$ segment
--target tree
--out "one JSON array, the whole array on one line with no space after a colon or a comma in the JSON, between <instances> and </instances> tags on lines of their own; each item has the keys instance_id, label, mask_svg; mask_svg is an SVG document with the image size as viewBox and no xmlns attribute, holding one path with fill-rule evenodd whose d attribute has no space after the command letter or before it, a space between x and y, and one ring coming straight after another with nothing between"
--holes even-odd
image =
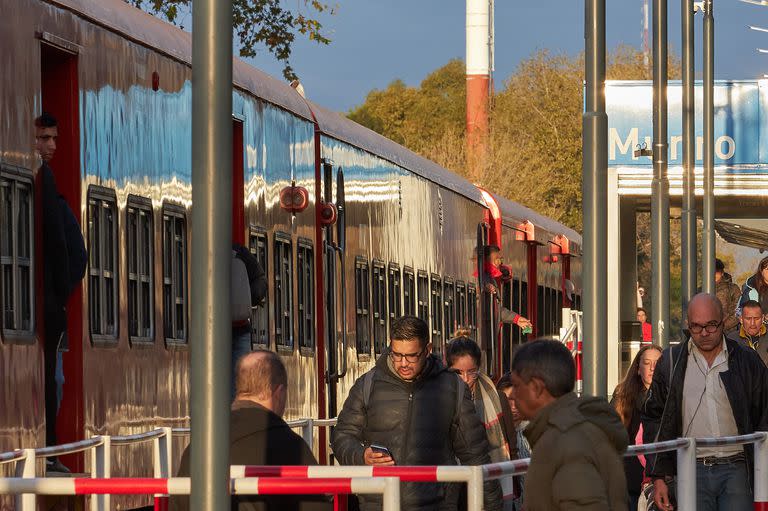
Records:
<instances>
[{"instance_id":1,"label":"tree","mask_svg":"<svg viewBox=\"0 0 768 511\"><path fill-rule=\"evenodd\" d=\"M291 48L297 34L301 34L320 44L328 44L331 40L323 34L323 26L317 16L324 13L332 14L333 10L329 5L319 0L301 0L297 2L298 7L294 9L283 7L281 0L233 0L233 29L239 39L240 57L251 57L257 55L258 47L262 45L280 61L284 63L283 75L289 81L297 78L290 64ZM184 17L179 15L192 9L192 0L125 0L133 5L154 15L161 16L175 24L180 24ZM301 11L302 2L307 12Z\"/></svg>"}]
</instances>

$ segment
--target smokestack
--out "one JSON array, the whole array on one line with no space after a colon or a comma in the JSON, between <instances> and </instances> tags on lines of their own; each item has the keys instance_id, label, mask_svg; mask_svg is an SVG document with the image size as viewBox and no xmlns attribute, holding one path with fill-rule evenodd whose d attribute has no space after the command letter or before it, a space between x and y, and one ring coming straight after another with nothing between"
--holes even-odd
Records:
<instances>
[{"instance_id":1,"label":"smokestack","mask_svg":"<svg viewBox=\"0 0 768 511\"><path fill-rule=\"evenodd\" d=\"M474 178L477 179L482 165L482 158L486 151L488 128L488 111L493 53L493 0L466 0L466 65L467 87L467 109L466 107L468 160Z\"/></svg>"}]
</instances>

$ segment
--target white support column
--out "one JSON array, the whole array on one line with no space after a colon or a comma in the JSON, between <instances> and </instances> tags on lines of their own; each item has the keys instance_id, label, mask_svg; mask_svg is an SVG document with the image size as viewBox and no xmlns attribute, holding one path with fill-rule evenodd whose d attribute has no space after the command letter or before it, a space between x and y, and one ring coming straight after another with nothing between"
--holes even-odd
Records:
<instances>
[{"instance_id":1,"label":"white support column","mask_svg":"<svg viewBox=\"0 0 768 511\"><path fill-rule=\"evenodd\" d=\"M483 477L482 466L471 466L472 473L467 485L468 507L468 511L481 511L483 508L483 501L484 503L483 494L484 494L483 487L484 478Z\"/></svg>"},{"instance_id":2,"label":"white support column","mask_svg":"<svg viewBox=\"0 0 768 511\"><path fill-rule=\"evenodd\" d=\"M15 476L27 479L36 479L36 458L34 449L24 449L24 458L16 462L15 471ZM20 494L15 497L15 509L18 511L36 511L36 494Z\"/></svg>"},{"instance_id":3,"label":"white support column","mask_svg":"<svg viewBox=\"0 0 768 511\"><path fill-rule=\"evenodd\" d=\"M768 433L763 433L763 438L759 441L755 443L754 454L755 452L754 469L754 509L763 509L768 506ZM759 503L763 507L758 507Z\"/></svg>"},{"instance_id":4,"label":"white support column","mask_svg":"<svg viewBox=\"0 0 768 511\"><path fill-rule=\"evenodd\" d=\"M91 451L91 478L107 478L111 477L111 437L106 435L99 437L104 441L99 445L93 447ZM106 494L101 495L90 495L90 505L91 511L106 511L111 509L111 496Z\"/></svg>"},{"instance_id":5,"label":"white support column","mask_svg":"<svg viewBox=\"0 0 768 511\"><path fill-rule=\"evenodd\" d=\"M684 510L691 510L696 509L697 481L696 474L696 440L690 437L688 445L677 449L677 509Z\"/></svg>"}]
</instances>

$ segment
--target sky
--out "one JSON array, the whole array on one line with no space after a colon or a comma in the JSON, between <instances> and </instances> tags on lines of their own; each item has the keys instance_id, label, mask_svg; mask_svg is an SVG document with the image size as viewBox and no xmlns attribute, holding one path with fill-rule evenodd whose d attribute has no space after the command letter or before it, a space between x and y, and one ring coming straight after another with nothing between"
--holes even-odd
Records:
<instances>
[{"instance_id":1,"label":"sky","mask_svg":"<svg viewBox=\"0 0 768 511\"><path fill-rule=\"evenodd\" d=\"M450 0L326 0L336 7L334 15L321 17L332 40L329 46L317 45L298 35L293 51L292 64L300 79L309 98L333 110L344 112L362 103L370 90L384 88L394 79L402 79L407 85L418 85L425 76L454 58L465 58L465 1ZM495 11L496 88L502 88L504 79L513 73L518 63L539 49L574 55L583 50L584 0L497 0ZM768 7L747 4L736 0L714 0L715 32L715 73L717 79L756 79L768 72L768 54L758 54L756 47L768 48L768 34L747 29L748 24L768 27ZM607 45L609 49L621 44L641 47L642 0L607 0ZM670 0L668 8L668 28L671 50L680 53L680 0ZM282 65L265 50L248 62L276 77L282 77ZM702 15L698 14L695 21L697 76L701 69L701 51ZM296 0L296 4L306 10L303 0Z\"/></svg>"}]
</instances>

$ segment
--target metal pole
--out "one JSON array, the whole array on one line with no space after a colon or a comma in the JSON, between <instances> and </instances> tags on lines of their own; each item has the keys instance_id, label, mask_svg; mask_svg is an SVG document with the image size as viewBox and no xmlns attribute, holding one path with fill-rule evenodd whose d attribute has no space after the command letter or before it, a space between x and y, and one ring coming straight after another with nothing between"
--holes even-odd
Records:
<instances>
[{"instance_id":1,"label":"metal pole","mask_svg":"<svg viewBox=\"0 0 768 511\"><path fill-rule=\"evenodd\" d=\"M232 0L198 0L193 9L192 133L192 240L190 338L191 364L191 510L196 511L217 511L230 508L229 461L229 418L231 339L230 295L232 168Z\"/></svg>"},{"instance_id":2,"label":"metal pole","mask_svg":"<svg viewBox=\"0 0 768 511\"><path fill-rule=\"evenodd\" d=\"M695 99L694 86L695 72L694 49L694 0L681 0L682 40L682 134L683 168L683 190L681 224L681 253L682 273L681 277L682 317L684 321L687 313L687 306L690 299L696 292L697 262L697 229L695 195Z\"/></svg>"},{"instance_id":3,"label":"metal pole","mask_svg":"<svg viewBox=\"0 0 768 511\"><path fill-rule=\"evenodd\" d=\"M583 115L583 156L584 256L584 320L583 369L584 394L594 396L606 396L607 376L607 294L607 218L606 213L607 191L607 115L605 109L605 71L606 67L605 48L605 0L585 0L585 111Z\"/></svg>"},{"instance_id":4,"label":"metal pole","mask_svg":"<svg viewBox=\"0 0 768 511\"><path fill-rule=\"evenodd\" d=\"M713 4L712 0L704 0L703 42L703 128L704 134L703 147L704 167L703 226L702 269L703 291L709 293L715 293L714 273L715 269L715 238L714 223L715 209L714 186L714 104L713 100L714 90L714 33Z\"/></svg>"},{"instance_id":5,"label":"metal pole","mask_svg":"<svg viewBox=\"0 0 768 511\"><path fill-rule=\"evenodd\" d=\"M654 0L653 5L653 169L651 216L652 220L651 256L652 260L652 315L654 327L654 340L663 347L668 346L669 306L669 184L667 176L667 153L668 149L667 132L667 0Z\"/></svg>"},{"instance_id":6,"label":"metal pole","mask_svg":"<svg viewBox=\"0 0 768 511\"><path fill-rule=\"evenodd\" d=\"M754 495L755 509L760 509L756 504L761 504L764 506L768 504L768 434L764 433L762 439L755 443L754 452L755 457L754 466Z\"/></svg>"},{"instance_id":7,"label":"metal pole","mask_svg":"<svg viewBox=\"0 0 768 511\"><path fill-rule=\"evenodd\" d=\"M684 447L677 448L677 509L685 510L692 509L696 509L697 482L696 469L696 441L692 438L688 438L689 443Z\"/></svg>"}]
</instances>

